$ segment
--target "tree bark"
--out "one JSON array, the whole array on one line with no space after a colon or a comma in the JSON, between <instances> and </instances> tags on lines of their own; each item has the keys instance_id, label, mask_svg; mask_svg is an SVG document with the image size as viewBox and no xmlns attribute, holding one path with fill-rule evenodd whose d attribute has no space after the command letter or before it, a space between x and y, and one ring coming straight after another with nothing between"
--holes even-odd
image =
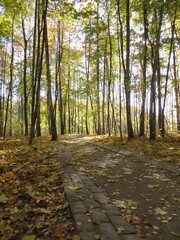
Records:
<instances>
[{"instance_id":1,"label":"tree bark","mask_svg":"<svg viewBox=\"0 0 180 240\"><path fill-rule=\"evenodd\" d=\"M164 115L165 107L167 92L167 87L169 75L170 64L171 56L173 45L174 40L175 24L176 18L177 4L177 0L176 0L176 4L175 9L174 19L171 25L172 32L170 33L172 34L171 37L170 48L168 60L167 71L166 75L165 88L164 100L163 104L162 115L162 137L164 137L165 133L164 119L165 117Z\"/></svg>"},{"instance_id":2,"label":"tree bark","mask_svg":"<svg viewBox=\"0 0 180 240\"><path fill-rule=\"evenodd\" d=\"M106 59L107 55L106 57L107 53L106 54L107 50L107 37L106 40L104 48L104 68L103 72L104 70L103 83L103 93L102 108L102 134L105 134L105 95L106 83L105 79L106 81Z\"/></svg>"},{"instance_id":3,"label":"tree bark","mask_svg":"<svg viewBox=\"0 0 180 240\"><path fill-rule=\"evenodd\" d=\"M173 53L173 63L174 73L175 89L176 105L176 109L177 125L177 131L180 135L180 114L179 99L180 92L179 89L179 84L177 78L176 62L176 55L175 48L175 44L174 42Z\"/></svg>"},{"instance_id":4,"label":"tree bark","mask_svg":"<svg viewBox=\"0 0 180 240\"><path fill-rule=\"evenodd\" d=\"M134 137L133 128L132 129L131 112L131 88L130 90L131 86L130 69L129 71L130 63L130 9L129 0L126 0L126 66L125 83L126 101L126 106L127 122L128 136L128 140L129 140Z\"/></svg>"},{"instance_id":5,"label":"tree bark","mask_svg":"<svg viewBox=\"0 0 180 240\"><path fill-rule=\"evenodd\" d=\"M97 1L97 34L96 38L97 36L96 42L97 40L97 48L96 52L97 56L96 55L97 60L96 58L97 62L97 103L98 119L98 125L97 134L100 135L101 133L101 128L100 113L100 105L99 90L99 77L100 79L99 74L99 52L100 54L99 49L99 1Z\"/></svg>"},{"instance_id":6,"label":"tree bark","mask_svg":"<svg viewBox=\"0 0 180 240\"><path fill-rule=\"evenodd\" d=\"M45 39L46 57L46 72L47 80L48 90L47 88L49 99L49 108L48 110L50 114L51 124L51 129L52 141L57 140L57 136L56 121L54 113L53 103L52 102L51 85L51 80L50 67L49 50L48 38L47 31L47 20L46 18L47 14L48 0L46 0L46 6L45 8L46 12L44 20L44 31Z\"/></svg>"},{"instance_id":7,"label":"tree bark","mask_svg":"<svg viewBox=\"0 0 180 240\"><path fill-rule=\"evenodd\" d=\"M156 100L155 102L156 96L155 85L156 75L158 60L158 55L160 47L160 40L162 21L163 17L164 3L162 3L162 5L160 9L159 18L159 23L157 28L156 37L155 53L153 53L153 45L152 48L152 72L151 85L150 104L149 124L150 126L150 139L153 140L156 138ZM156 11L155 14L156 15L157 15ZM156 18L157 20L157 16L155 16Z\"/></svg>"},{"instance_id":8,"label":"tree bark","mask_svg":"<svg viewBox=\"0 0 180 240\"><path fill-rule=\"evenodd\" d=\"M146 91L146 78L147 60L147 48L148 32L148 28L147 13L146 0L143 0L143 9L144 27L144 45L143 62L143 78L142 95L142 103L141 107L140 122L140 136L144 136L145 134L144 130L145 130L144 124L145 122L145 109Z\"/></svg>"},{"instance_id":9,"label":"tree bark","mask_svg":"<svg viewBox=\"0 0 180 240\"><path fill-rule=\"evenodd\" d=\"M27 107L28 102L27 91L27 87L26 78L27 72L26 74L27 70L27 47L28 39L27 41L26 36L24 22L24 18L22 21L23 36L24 42L24 70L23 77L24 93L24 115L25 131L25 136L29 135L28 134L28 124Z\"/></svg>"},{"instance_id":10,"label":"tree bark","mask_svg":"<svg viewBox=\"0 0 180 240\"><path fill-rule=\"evenodd\" d=\"M12 24L12 28L11 26L12 32L12 36L11 51L11 55L10 72L10 78L9 87L9 91L7 99L6 112L5 119L4 130L3 137L5 140L6 130L8 116L9 104L10 97L11 99L11 104L12 104L12 90L13 78L14 58L14 26L15 18L15 14L13 15ZM11 109L12 109L12 105L11 105ZM12 131L12 130L13 129L9 130ZM10 127L11 129L11 126Z\"/></svg>"}]
</instances>

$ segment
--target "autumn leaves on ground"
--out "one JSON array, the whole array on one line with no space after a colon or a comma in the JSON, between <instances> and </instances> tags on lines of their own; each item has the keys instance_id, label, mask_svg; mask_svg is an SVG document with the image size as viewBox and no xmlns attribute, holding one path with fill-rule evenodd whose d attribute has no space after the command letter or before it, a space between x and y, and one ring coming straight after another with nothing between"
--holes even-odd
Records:
<instances>
[{"instance_id":1,"label":"autumn leaves on ground","mask_svg":"<svg viewBox=\"0 0 180 240\"><path fill-rule=\"evenodd\" d=\"M68 206L68 202L66 201L61 180L60 169L60 159L53 158L51 153L52 145L57 143L50 142L50 137L43 137L34 142L32 146L28 147L28 139L23 138L17 139L18 138L8 139L0 144L0 239L3 240L9 239L13 240L21 239L25 240L44 239L59 239L60 237L68 239L77 239Z\"/></svg>"},{"instance_id":2,"label":"autumn leaves on ground","mask_svg":"<svg viewBox=\"0 0 180 240\"><path fill-rule=\"evenodd\" d=\"M61 180L62 169L60 167L61 158L58 158L53 155L53 151L61 142L61 138L56 142L51 142L49 136L36 139L32 146L28 146L28 138L10 138L0 142L0 240L13 239L31 240L36 239L79 239L76 233L71 213L64 193L63 184ZM119 137L97 137L93 136L88 139L121 149L128 149L135 152L144 153L152 157L157 161L161 161L173 165L175 169L180 165L180 138L176 136L168 136L168 140L164 140L150 141L146 139L135 139L129 142L125 141L120 141ZM177 237L172 234L173 240ZM67 141L70 136L65 136ZM180 201L178 197L175 202ZM68 142L65 147L68 149ZM81 164L81 159L78 163Z\"/></svg>"}]
</instances>

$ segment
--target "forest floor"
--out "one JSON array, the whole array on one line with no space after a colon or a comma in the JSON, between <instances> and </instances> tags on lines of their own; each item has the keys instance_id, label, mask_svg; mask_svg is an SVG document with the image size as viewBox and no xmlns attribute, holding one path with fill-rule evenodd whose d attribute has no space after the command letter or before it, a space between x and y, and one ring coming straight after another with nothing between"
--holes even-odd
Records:
<instances>
[{"instance_id":1,"label":"forest floor","mask_svg":"<svg viewBox=\"0 0 180 240\"><path fill-rule=\"evenodd\" d=\"M0 239L4 240L9 239L21 239L25 240L42 239L71 239L76 240L80 238L77 235L71 211L69 209L69 203L64 192L64 185L62 181L63 169L60 164L64 161L76 171L80 171L85 173L108 195L111 200L119 209L128 222L135 226L137 232L142 238L150 240L174 240L179 239L180 235L180 168L180 139L177 137L169 137L164 140L150 141L146 139L135 139L129 142L121 141L116 137L104 137L67 135L62 137L56 142L51 142L49 137L42 137L35 140L32 146L27 146L28 139L24 138L15 138L0 142Z\"/></svg>"}]
</instances>

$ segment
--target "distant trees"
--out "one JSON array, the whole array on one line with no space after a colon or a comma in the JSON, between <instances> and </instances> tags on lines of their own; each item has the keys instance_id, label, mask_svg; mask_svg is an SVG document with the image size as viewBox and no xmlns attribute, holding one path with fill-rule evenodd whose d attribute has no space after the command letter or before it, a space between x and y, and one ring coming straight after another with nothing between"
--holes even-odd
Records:
<instances>
[{"instance_id":1,"label":"distant trees","mask_svg":"<svg viewBox=\"0 0 180 240\"><path fill-rule=\"evenodd\" d=\"M180 14L177 0L170 1L144 0L139 1L129 0L102 0L83 1L79 4L61 0L25 1L7 1L1 0L0 35L0 136L22 134L26 136L30 135L30 145L35 135L50 133L53 141L57 139L57 134L74 133L90 133L114 135L120 134L121 140L126 133L129 140L136 134L140 136L149 135L150 139L155 139L158 133L164 137L167 130L180 132L179 85L179 31L179 22Z\"/></svg>"}]
</instances>

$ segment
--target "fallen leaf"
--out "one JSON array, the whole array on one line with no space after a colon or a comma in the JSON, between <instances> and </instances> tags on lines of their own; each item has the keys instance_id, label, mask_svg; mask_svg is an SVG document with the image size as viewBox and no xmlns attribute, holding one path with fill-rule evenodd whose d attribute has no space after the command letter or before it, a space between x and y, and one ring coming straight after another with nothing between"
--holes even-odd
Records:
<instances>
[{"instance_id":1,"label":"fallen leaf","mask_svg":"<svg viewBox=\"0 0 180 240\"><path fill-rule=\"evenodd\" d=\"M72 238L72 240L80 240L80 237L78 235L74 235Z\"/></svg>"},{"instance_id":2,"label":"fallen leaf","mask_svg":"<svg viewBox=\"0 0 180 240\"><path fill-rule=\"evenodd\" d=\"M68 189L73 190L77 190L81 188L83 186L68 186Z\"/></svg>"},{"instance_id":3,"label":"fallen leaf","mask_svg":"<svg viewBox=\"0 0 180 240\"><path fill-rule=\"evenodd\" d=\"M94 224L99 225L100 225L101 221L100 223L100 220L96 220L94 223Z\"/></svg>"},{"instance_id":4,"label":"fallen leaf","mask_svg":"<svg viewBox=\"0 0 180 240\"><path fill-rule=\"evenodd\" d=\"M65 225L60 226L62 225L57 225L57 226L54 233L55 233L56 236L66 236L67 234L67 229Z\"/></svg>"},{"instance_id":5,"label":"fallen leaf","mask_svg":"<svg viewBox=\"0 0 180 240\"><path fill-rule=\"evenodd\" d=\"M173 197L173 200L180 203L180 198L175 197L174 199Z\"/></svg>"},{"instance_id":6,"label":"fallen leaf","mask_svg":"<svg viewBox=\"0 0 180 240\"><path fill-rule=\"evenodd\" d=\"M180 234L174 233L176 232L171 232L171 235L178 237L180 237Z\"/></svg>"},{"instance_id":7,"label":"fallen leaf","mask_svg":"<svg viewBox=\"0 0 180 240\"><path fill-rule=\"evenodd\" d=\"M12 216L13 220L16 220L14 221L19 220L23 221L26 216L26 211L18 211L14 213L13 214Z\"/></svg>"},{"instance_id":8,"label":"fallen leaf","mask_svg":"<svg viewBox=\"0 0 180 240\"><path fill-rule=\"evenodd\" d=\"M153 226L153 229L157 231L158 229L159 231L159 227L157 226Z\"/></svg>"},{"instance_id":9,"label":"fallen leaf","mask_svg":"<svg viewBox=\"0 0 180 240\"><path fill-rule=\"evenodd\" d=\"M0 195L0 203L4 203L2 204L7 203L8 199L3 193Z\"/></svg>"},{"instance_id":10,"label":"fallen leaf","mask_svg":"<svg viewBox=\"0 0 180 240\"><path fill-rule=\"evenodd\" d=\"M151 189L158 188L160 187L160 184L150 184L146 186Z\"/></svg>"},{"instance_id":11,"label":"fallen leaf","mask_svg":"<svg viewBox=\"0 0 180 240\"><path fill-rule=\"evenodd\" d=\"M3 219L1 222L0 220L0 231L3 235L6 231L11 230L11 228Z\"/></svg>"},{"instance_id":12,"label":"fallen leaf","mask_svg":"<svg viewBox=\"0 0 180 240\"><path fill-rule=\"evenodd\" d=\"M113 202L115 206L121 208L126 209L126 206L125 201L116 200Z\"/></svg>"},{"instance_id":13,"label":"fallen leaf","mask_svg":"<svg viewBox=\"0 0 180 240\"><path fill-rule=\"evenodd\" d=\"M167 212L158 207L159 208L154 209L155 211L155 215L166 215L167 213Z\"/></svg>"},{"instance_id":14,"label":"fallen leaf","mask_svg":"<svg viewBox=\"0 0 180 240\"><path fill-rule=\"evenodd\" d=\"M122 226L120 226L119 228L118 226L117 233L120 234L126 229Z\"/></svg>"},{"instance_id":15,"label":"fallen leaf","mask_svg":"<svg viewBox=\"0 0 180 240\"><path fill-rule=\"evenodd\" d=\"M36 225L37 230L38 229L42 228L42 223L39 221Z\"/></svg>"},{"instance_id":16,"label":"fallen leaf","mask_svg":"<svg viewBox=\"0 0 180 240\"><path fill-rule=\"evenodd\" d=\"M35 240L36 238L36 236L34 235L26 235L28 236L24 236L22 240Z\"/></svg>"},{"instance_id":17,"label":"fallen leaf","mask_svg":"<svg viewBox=\"0 0 180 240\"><path fill-rule=\"evenodd\" d=\"M136 232L139 234L141 234L142 231L140 225L136 225Z\"/></svg>"}]
</instances>

